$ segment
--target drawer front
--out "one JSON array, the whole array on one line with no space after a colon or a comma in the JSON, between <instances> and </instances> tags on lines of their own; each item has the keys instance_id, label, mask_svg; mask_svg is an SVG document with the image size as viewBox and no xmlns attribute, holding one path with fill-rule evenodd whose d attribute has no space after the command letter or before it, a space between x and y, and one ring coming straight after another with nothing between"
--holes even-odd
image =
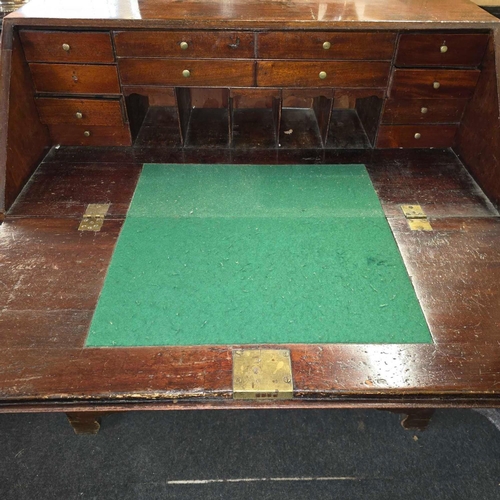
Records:
<instances>
[{"instance_id":1,"label":"drawer front","mask_svg":"<svg viewBox=\"0 0 500 500\"><path fill-rule=\"evenodd\" d=\"M118 64L122 85L163 85L186 86L202 86L206 87L215 86L254 86L254 62L238 60L219 60L215 61L201 60L121 59Z\"/></svg>"},{"instance_id":2,"label":"drawer front","mask_svg":"<svg viewBox=\"0 0 500 500\"><path fill-rule=\"evenodd\" d=\"M317 32L270 32L258 34L258 57L266 59L319 59L342 60L392 60L396 35L393 33Z\"/></svg>"},{"instance_id":3,"label":"drawer front","mask_svg":"<svg viewBox=\"0 0 500 500\"><path fill-rule=\"evenodd\" d=\"M463 114L466 105L468 101L465 99L388 99L385 104L382 119L383 123L403 124L420 123L459 123Z\"/></svg>"},{"instance_id":4,"label":"drawer front","mask_svg":"<svg viewBox=\"0 0 500 500\"><path fill-rule=\"evenodd\" d=\"M413 125L380 125L379 132L376 148L446 148L454 145L454 139L459 125L424 125L417 124Z\"/></svg>"},{"instance_id":5,"label":"drawer front","mask_svg":"<svg viewBox=\"0 0 500 500\"><path fill-rule=\"evenodd\" d=\"M257 86L312 87L364 87L368 88L377 87L385 87L387 83L390 69L390 62L331 62L327 61L303 62L277 61L265 61L257 63Z\"/></svg>"},{"instance_id":6,"label":"drawer front","mask_svg":"<svg viewBox=\"0 0 500 500\"><path fill-rule=\"evenodd\" d=\"M254 34L239 32L187 32L153 31L146 32L138 31L123 31L114 33L114 37L117 56L122 57L152 57L193 58L254 58Z\"/></svg>"},{"instance_id":7,"label":"drawer front","mask_svg":"<svg viewBox=\"0 0 500 500\"><path fill-rule=\"evenodd\" d=\"M120 88L116 66L106 65L83 65L30 63L30 68L37 93L38 92L68 93L73 94L120 94Z\"/></svg>"},{"instance_id":8,"label":"drawer front","mask_svg":"<svg viewBox=\"0 0 500 500\"><path fill-rule=\"evenodd\" d=\"M435 66L476 67L481 63L488 41L489 35L485 34L401 34L396 59L396 66Z\"/></svg>"},{"instance_id":9,"label":"drawer front","mask_svg":"<svg viewBox=\"0 0 500 500\"><path fill-rule=\"evenodd\" d=\"M129 146L133 144L128 126L117 127L97 126L69 126L66 124L54 125L49 126L49 133L54 144L73 146Z\"/></svg>"},{"instance_id":10,"label":"drawer front","mask_svg":"<svg viewBox=\"0 0 500 500\"><path fill-rule=\"evenodd\" d=\"M114 62L114 57L110 34L106 32L53 32L21 30L20 36L27 62L61 62L76 63L81 62L110 63Z\"/></svg>"},{"instance_id":11,"label":"drawer front","mask_svg":"<svg viewBox=\"0 0 500 500\"><path fill-rule=\"evenodd\" d=\"M395 98L470 98L473 93L480 74L480 70L395 70L392 83L390 90L390 97Z\"/></svg>"},{"instance_id":12,"label":"drawer front","mask_svg":"<svg viewBox=\"0 0 500 500\"><path fill-rule=\"evenodd\" d=\"M41 121L45 124L49 125L64 124L70 124L78 126L94 125L101 126L115 126L119 127L124 125L124 120L120 100L75 99L67 98L37 98L36 103Z\"/></svg>"}]
</instances>

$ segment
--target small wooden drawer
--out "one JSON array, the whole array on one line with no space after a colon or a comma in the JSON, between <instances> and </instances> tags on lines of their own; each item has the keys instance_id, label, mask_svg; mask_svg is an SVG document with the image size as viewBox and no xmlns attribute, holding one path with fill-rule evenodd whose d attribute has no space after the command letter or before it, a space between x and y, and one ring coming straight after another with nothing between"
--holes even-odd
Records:
<instances>
[{"instance_id":1,"label":"small wooden drawer","mask_svg":"<svg viewBox=\"0 0 500 500\"><path fill-rule=\"evenodd\" d=\"M195 58L254 58L254 33L236 32L187 32L165 31L120 31L114 33L115 46L118 57L144 57Z\"/></svg>"},{"instance_id":2,"label":"small wooden drawer","mask_svg":"<svg viewBox=\"0 0 500 500\"><path fill-rule=\"evenodd\" d=\"M412 66L416 67L420 66L463 67L477 67L481 62L488 42L489 34L430 34L426 33L418 34L413 34L403 34L400 36L396 62L396 66Z\"/></svg>"},{"instance_id":3,"label":"small wooden drawer","mask_svg":"<svg viewBox=\"0 0 500 500\"><path fill-rule=\"evenodd\" d=\"M422 69L410 70L396 69L394 73L392 84L389 93L391 98L434 98L438 99L447 98L470 98L474 92L475 87L480 74L480 70L442 70Z\"/></svg>"},{"instance_id":4,"label":"small wooden drawer","mask_svg":"<svg viewBox=\"0 0 500 500\"><path fill-rule=\"evenodd\" d=\"M27 62L59 62L78 63L82 62L99 63L110 63L114 62L114 56L110 33L106 32L61 32L21 30L20 36Z\"/></svg>"},{"instance_id":5,"label":"small wooden drawer","mask_svg":"<svg viewBox=\"0 0 500 500\"><path fill-rule=\"evenodd\" d=\"M78 126L94 125L101 126L112 126L120 127L125 123L121 104L119 100L59 98L44 98L36 98L36 103L41 122L48 125L67 124L72 124Z\"/></svg>"},{"instance_id":6,"label":"small wooden drawer","mask_svg":"<svg viewBox=\"0 0 500 500\"><path fill-rule=\"evenodd\" d=\"M219 60L215 61L205 60L181 60L145 59L120 59L118 64L122 85L162 85L185 86L222 86L226 87L235 86L254 86L254 62L242 60Z\"/></svg>"},{"instance_id":7,"label":"small wooden drawer","mask_svg":"<svg viewBox=\"0 0 500 500\"><path fill-rule=\"evenodd\" d=\"M54 144L73 146L129 146L132 144L131 135L128 126L115 127L99 126L68 126L67 124L49 125L49 133Z\"/></svg>"},{"instance_id":8,"label":"small wooden drawer","mask_svg":"<svg viewBox=\"0 0 500 500\"><path fill-rule=\"evenodd\" d=\"M263 61L257 63L257 85L267 87L279 86L286 87L362 87L369 88L386 86L389 76L390 62L350 62L338 61L332 62L328 61L302 62L280 61Z\"/></svg>"},{"instance_id":9,"label":"small wooden drawer","mask_svg":"<svg viewBox=\"0 0 500 500\"><path fill-rule=\"evenodd\" d=\"M37 93L38 92L66 93L73 94L120 94L120 88L116 66L112 65L84 65L62 64L53 64L31 63L30 68Z\"/></svg>"},{"instance_id":10,"label":"small wooden drawer","mask_svg":"<svg viewBox=\"0 0 500 500\"><path fill-rule=\"evenodd\" d=\"M376 148L445 148L453 146L456 133L458 129L458 125L432 125L424 124L420 125L380 125Z\"/></svg>"},{"instance_id":11,"label":"small wooden drawer","mask_svg":"<svg viewBox=\"0 0 500 500\"><path fill-rule=\"evenodd\" d=\"M382 123L395 124L430 123L459 123L468 100L464 99L388 99L385 103L382 119Z\"/></svg>"},{"instance_id":12,"label":"small wooden drawer","mask_svg":"<svg viewBox=\"0 0 500 500\"><path fill-rule=\"evenodd\" d=\"M258 38L258 57L266 59L318 59L341 60L391 60L393 56L396 34L389 32L385 33L327 32L302 32L277 32L259 33Z\"/></svg>"}]
</instances>

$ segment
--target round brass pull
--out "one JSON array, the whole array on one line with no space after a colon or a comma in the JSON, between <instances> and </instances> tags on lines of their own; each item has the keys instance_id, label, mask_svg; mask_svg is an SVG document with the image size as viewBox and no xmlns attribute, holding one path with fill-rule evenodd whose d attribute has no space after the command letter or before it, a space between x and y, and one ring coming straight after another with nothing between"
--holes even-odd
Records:
<instances>
[{"instance_id":1,"label":"round brass pull","mask_svg":"<svg viewBox=\"0 0 500 500\"><path fill-rule=\"evenodd\" d=\"M448 51L448 47L446 45L442 45L440 48L440 52L442 53L446 53Z\"/></svg>"},{"instance_id":2,"label":"round brass pull","mask_svg":"<svg viewBox=\"0 0 500 500\"><path fill-rule=\"evenodd\" d=\"M90 137L91 134L90 131L86 130L87 131L84 131L83 135L86 137Z\"/></svg>"},{"instance_id":3,"label":"round brass pull","mask_svg":"<svg viewBox=\"0 0 500 500\"><path fill-rule=\"evenodd\" d=\"M62 46L63 50L67 52L70 50L70 45L65 43L63 43Z\"/></svg>"},{"instance_id":4,"label":"round brass pull","mask_svg":"<svg viewBox=\"0 0 500 500\"><path fill-rule=\"evenodd\" d=\"M422 106L421 111L422 114L426 114L428 112L428 108L427 107L423 107Z\"/></svg>"},{"instance_id":5,"label":"round brass pull","mask_svg":"<svg viewBox=\"0 0 500 500\"><path fill-rule=\"evenodd\" d=\"M323 49L327 50L331 48L331 43L329 41L325 41L323 44Z\"/></svg>"},{"instance_id":6,"label":"round brass pull","mask_svg":"<svg viewBox=\"0 0 500 500\"><path fill-rule=\"evenodd\" d=\"M419 139L421 138L421 134L417 132L417 133L414 134L414 138L418 140Z\"/></svg>"},{"instance_id":7,"label":"round brass pull","mask_svg":"<svg viewBox=\"0 0 500 500\"><path fill-rule=\"evenodd\" d=\"M436 81L436 82L433 83L433 88L435 89L439 89L440 87L440 83Z\"/></svg>"},{"instance_id":8,"label":"round brass pull","mask_svg":"<svg viewBox=\"0 0 500 500\"><path fill-rule=\"evenodd\" d=\"M325 79L327 77L327 73L325 71L321 71L319 74L319 78L321 79Z\"/></svg>"},{"instance_id":9,"label":"round brass pull","mask_svg":"<svg viewBox=\"0 0 500 500\"><path fill-rule=\"evenodd\" d=\"M183 51L184 50L188 49L189 46L187 42L183 41L180 43L180 47Z\"/></svg>"},{"instance_id":10,"label":"round brass pull","mask_svg":"<svg viewBox=\"0 0 500 500\"><path fill-rule=\"evenodd\" d=\"M77 111L75 115L77 119L81 119L83 118L83 114L79 111Z\"/></svg>"},{"instance_id":11,"label":"round brass pull","mask_svg":"<svg viewBox=\"0 0 500 500\"><path fill-rule=\"evenodd\" d=\"M186 78L190 77L191 75L190 71L186 69L182 71L182 76Z\"/></svg>"}]
</instances>

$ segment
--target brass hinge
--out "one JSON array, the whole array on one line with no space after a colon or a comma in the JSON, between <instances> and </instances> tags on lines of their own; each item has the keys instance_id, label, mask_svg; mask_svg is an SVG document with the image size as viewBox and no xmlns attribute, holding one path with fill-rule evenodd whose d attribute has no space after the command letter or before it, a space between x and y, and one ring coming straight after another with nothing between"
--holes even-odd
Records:
<instances>
[{"instance_id":1,"label":"brass hinge","mask_svg":"<svg viewBox=\"0 0 500 500\"><path fill-rule=\"evenodd\" d=\"M243 349L233 351L233 399L263 400L276 399L293 399L293 380L290 353L288 349Z\"/></svg>"},{"instance_id":2,"label":"brass hinge","mask_svg":"<svg viewBox=\"0 0 500 500\"><path fill-rule=\"evenodd\" d=\"M105 216L111 204L89 204L87 207L79 226L78 231L92 231L96 232L100 231L104 221Z\"/></svg>"},{"instance_id":3,"label":"brass hinge","mask_svg":"<svg viewBox=\"0 0 500 500\"><path fill-rule=\"evenodd\" d=\"M422 231L432 231L432 226L428 220L426 215L420 205L414 204L409 205L401 205L401 208L404 214L409 226L411 230Z\"/></svg>"}]
</instances>

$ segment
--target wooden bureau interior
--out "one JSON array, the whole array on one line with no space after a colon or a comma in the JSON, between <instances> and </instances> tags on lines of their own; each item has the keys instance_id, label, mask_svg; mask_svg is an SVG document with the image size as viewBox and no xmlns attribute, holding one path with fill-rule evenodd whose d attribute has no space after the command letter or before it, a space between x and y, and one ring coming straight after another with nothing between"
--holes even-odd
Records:
<instances>
[{"instance_id":1,"label":"wooden bureau interior","mask_svg":"<svg viewBox=\"0 0 500 500\"><path fill-rule=\"evenodd\" d=\"M475 347L469 338L464 371L452 361L458 356L459 326L448 316L431 320L444 331L455 331L444 343L450 352L438 351L443 369L425 383L416 374L408 383L400 381L376 387L360 380L367 374L346 376L343 387L335 385L338 375L324 374L329 360L363 359L367 355L346 346L325 355L321 346L300 347L293 356L301 375L295 388L300 399L340 405L339 393L355 404L370 405L366 398L379 398L377 404L437 406L439 395L457 405L497 405L500 364L493 355L498 352L500 286L491 285L499 275L498 245L500 238L497 207L500 202L500 126L498 93L499 21L467 1L377 0L373 2L174 2L116 0L94 14L83 0L73 9L35 0L3 21L2 56L0 161L2 228L9 234L43 231L48 220L64 218L54 231L76 234L76 225L67 221L81 219L86 203L105 202L119 206L107 216L110 226L123 220L137 176L129 173L142 162L203 163L366 163L408 266L419 268L407 245L427 245L416 233L408 233L399 203L420 203L435 220L435 230L451 237L469 231L472 240L458 238L460 255L489 237L481 275L491 273L480 286L475 278L463 290L473 295L475 285L487 299L483 307L490 320L487 326L474 330L481 339ZM108 404L135 400L141 380L120 380L116 371L106 371L106 382L81 382L91 375L77 363L68 373L47 339L41 341L41 352L51 353L52 367L43 366L23 350L38 343L16 337L33 330L29 312L5 307L5 343L11 362L0 388L3 410L32 408L43 399L46 408L60 409L67 403L83 409L91 397L100 398ZM228 367L230 349L191 349L183 367L176 364L176 350L152 349L128 355L137 366L158 350L168 352L179 378L201 359L224 368L221 379L211 378L204 392L226 401L231 391ZM165 388L147 386L165 404L175 391L184 391L186 401L200 397L198 386L188 378L186 382L169 381ZM22 373L45 379L64 371L59 387L17 384L13 372L26 359ZM110 175L123 192L98 199L96 184L106 182ZM26 265L17 246L6 246L7 264ZM59 180L84 165L71 182L80 182L89 197ZM435 273L457 272L447 249L439 250L450 260ZM77 343L67 347L78 358L85 332L80 332ZM422 346L422 370L436 353ZM324 382L305 376L309 366L321 372ZM431 271L424 272L420 286L436 282ZM115 356L101 348L96 363ZM51 323L46 317L39 326L49 332ZM385 359L379 348L372 347L375 357ZM112 254L95 257L104 259L102 273ZM482 351L474 365L474 349ZM478 373L487 366L487 379ZM57 255L47 262L56 267ZM50 209L51 189L55 203Z\"/></svg>"}]
</instances>

